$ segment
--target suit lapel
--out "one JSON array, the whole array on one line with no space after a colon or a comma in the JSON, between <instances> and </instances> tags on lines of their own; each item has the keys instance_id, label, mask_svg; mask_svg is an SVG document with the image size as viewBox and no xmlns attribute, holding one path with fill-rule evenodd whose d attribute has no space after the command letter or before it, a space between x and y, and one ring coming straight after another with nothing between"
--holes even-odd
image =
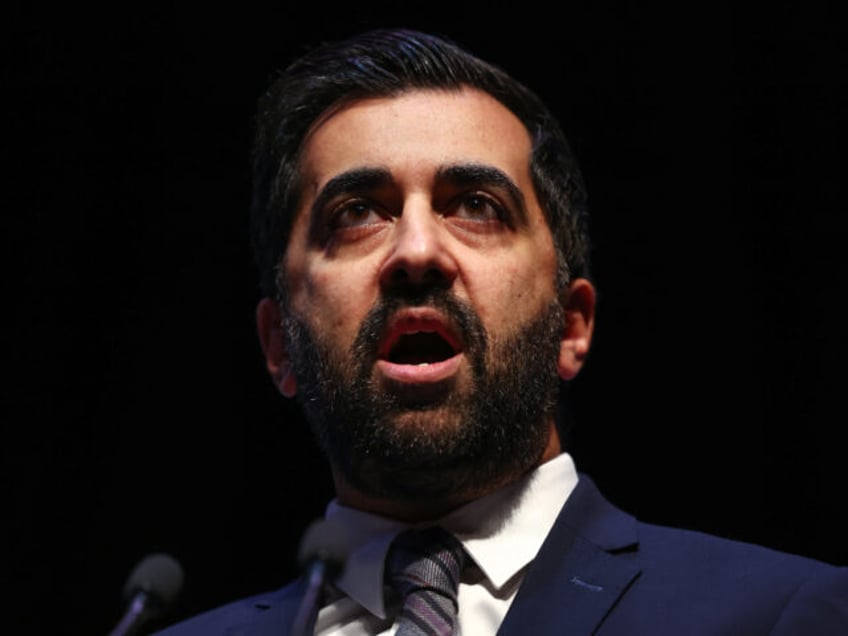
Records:
<instances>
[{"instance_id":1,"label":"suit lapel","mask_svg":"<svg viewBox=\"0 0 848 636\"><path fill-rule=\"evenodd\" d=\"M581 475L578 486L569 498L548 537L528 570L517 595L498 633L502 636L526 634L529 628L535 636L566 633L570 636L588 635L593 632L640 572L632 557L637 548L636 521L606 502L588 477Z\"/></svg>"}]
</instances>

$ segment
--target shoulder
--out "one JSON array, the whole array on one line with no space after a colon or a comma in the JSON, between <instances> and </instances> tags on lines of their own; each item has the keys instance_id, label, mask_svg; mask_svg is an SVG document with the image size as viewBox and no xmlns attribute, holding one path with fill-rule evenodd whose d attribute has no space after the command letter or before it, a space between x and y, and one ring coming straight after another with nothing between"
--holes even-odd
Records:
<instances>
[{"instance_id":1,"label":"shoulder","mask_svg":"<svg viewBox=\"0 0 848 636\"><path fill-rule=\"evenodd\" d=\"M722 580L725 586L743 587L756 585L756 589L769 588L785 588L789 590L802 584L806 581L822 577L836 581L848 576L848 569L803 556L781 551L760 545L690 530L638 522L639 550L639 559L646 569L654 569L663 572L665 576L677 576L689 580L697 578L706 581Z\"/></svg>"},{"instance_id":2,"label":"shoulder","mask_svg":"<svg viewBox=\"0 0 848 636\"><path fill-rule=\"evenodd\" d=\"M629 554L643 565L657 567L667 572L675 570L691 571L692 566L704 575L731 576L741 581L766 574L784 573L787 578L796 579L818 571L843 572L847 570L824 562L760 545L690 529L648 523L621 510L604 497L591 478L581 473L579 483L560 515L561 533L581 536L596 545L611 552Z\"/></svg>"},{"instance_id":3,"label":"shoulder","mask_svg":"<svg viewBox=\"0 0 848 636\"><path fill-rule=\"evenodd\" d=\"M707 633L725 633L725 629L743 629L737 633L802 634L848 634L848 569L801 556L783 552L762 546L687 530L639 523L638 561L641 571L632 591L622 602L640 604L650 599L667 618L677 617L682 624L695 618L699 624L714 627Z\"/></svg>"},{"instance_id":4,"label":"shoulder","mask_svg":"<svg viewBox=\"0 0 848 636\"><path fill-rule=\"evenodd\" d=\"M642 624L649 631L660 616L664 624L684 629L686 625L700 625L703 633L848 634L848 568L750 543L691 530L645 523L619 510L605 501L589 479L583 483L574 511L579 534L596 545L603 545L614 561L625 562L637 573L620 599L618 609L608 618L607 627L625 620L631 625Z\"/></svg>"},{"instance_id":5,"label":"shoulder","mask_svg":"<svg viewBox=\"0 0 848 636\"><path fill-rule=\"evenodd\" d=\"M181 621L154 634L154 636L245 636L265 633L262 625L275 625L277 634L280 625L291 623L303 594L303 582L299 580L281 589L248 597L234 601Z\"/></svg>"}]
</instances>

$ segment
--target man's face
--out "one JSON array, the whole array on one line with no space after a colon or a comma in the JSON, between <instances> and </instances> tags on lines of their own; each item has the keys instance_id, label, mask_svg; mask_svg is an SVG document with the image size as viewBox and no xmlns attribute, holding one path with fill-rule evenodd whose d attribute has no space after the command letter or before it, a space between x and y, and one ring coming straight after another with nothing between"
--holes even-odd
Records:
<instances>
[{"instance_id":1,"label":"man's face","mask_svg":"<svg viewBox=\"0 0 848 636\"><path fill-rule=\"evenodd\" d=\"M565 324L556 286L557 257L550 232L534 192L529 171L531 140L521 121L497 101L480 91L464 90L460 92L414 91L397 97L361 100L345 105L319 122L306 139L301 160L301 196L282 270L287 301L284 308L288 350L299 395L338 476L368 495L442 497L452 489L474 490L476 482L507 481L538 463L553 433L551 409L555 399L560 338Z\"/></svg>"}]
</instances>

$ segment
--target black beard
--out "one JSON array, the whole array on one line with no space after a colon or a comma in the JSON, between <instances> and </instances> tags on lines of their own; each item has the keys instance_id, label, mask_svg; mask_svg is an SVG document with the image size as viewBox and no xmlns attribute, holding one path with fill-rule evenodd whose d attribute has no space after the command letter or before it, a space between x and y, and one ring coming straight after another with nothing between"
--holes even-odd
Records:
<instances>
[{"instance_id":1,"label":"black beard","mask_svg":"<svg viewBox=\"0 0 848 636\"><path fill-rule=\"evenodd\" d=\"M350 350L343 356L327 347L302 319L290 317L285 320L289 351L298 387L298 397L320 445L333 466L346 481L367 496L390 499L416 498L430 500L463 499L512 481L537 465L546 447L559 389L557 362L564 315L561 305L554 301L537 316L504 338L490 340L474 309L442 290L431 290L424 296L387 298L379 302L366 317ZM388 318L403 306L432 306L448 316L461 331L473 378L470 391L451 391L444 400L418 405L405 404L375 386L372 377L379 339Z\"/></svg>"}]
</instances>

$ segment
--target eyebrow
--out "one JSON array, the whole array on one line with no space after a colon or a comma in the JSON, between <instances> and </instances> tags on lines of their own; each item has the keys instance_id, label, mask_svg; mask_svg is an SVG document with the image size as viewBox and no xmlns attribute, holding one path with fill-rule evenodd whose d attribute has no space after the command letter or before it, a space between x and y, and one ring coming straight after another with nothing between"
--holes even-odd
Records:
<instances>
[{"instance_id":1,"label":"eyebrow","mask_svg":"<svg viewBox=\"0 0 848 636\"><path fill-rule=\"evenodd\" d=\"M471 163L464 163L450 165L440 168L437 173L437 180L443 180L457 186L467 187L472 186L493 186L505 191L522 216L526 218L526 204L524 194L514 181L503 171L487 164Z\"/></svg>"},{"instance_id":2,"label":"eyebrow","mask_svg":"<svg viewBox=\"0 0 848 636\"><path fill-rule=\"evenodd\" d=\"M328 181L320 190L311 207L312 216L323 208L330 200L339 195L351 192L367 190L372 190L390 183L393 181L390 171L386 168L374 167L363 167L353 169L340 173Z\"/></svg>"}]
</instances>

